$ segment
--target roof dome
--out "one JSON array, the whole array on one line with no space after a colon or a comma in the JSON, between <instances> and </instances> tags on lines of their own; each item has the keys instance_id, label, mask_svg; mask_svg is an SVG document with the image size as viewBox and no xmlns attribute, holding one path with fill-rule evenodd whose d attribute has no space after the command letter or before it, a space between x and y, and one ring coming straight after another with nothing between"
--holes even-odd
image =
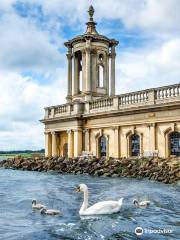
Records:
<instances>
[{"instance_id":1,"label":"roof dome","mask_svg":"<svg viewBox=\"0 0 180 240\"><path fill-rule=\"evenodd\" d=\"M73 45L79 42L86 41L86 39L91 39L92 41L96 41L105 42L109 44L109 46L116 45L118 45L119 42L118 41L114 39L110 39L107 37L103 35L101 35L97 32L96 27L97 23L96 22L95 23L93 18L95 10L94 9L92 5L91 4L88 10L89 17L89 21L85 24L87 25L86 32L84 34L76 36L76 37L69 41L65 42L65 46L68 47L73 47Z\"/></svg>"}]
</instances>

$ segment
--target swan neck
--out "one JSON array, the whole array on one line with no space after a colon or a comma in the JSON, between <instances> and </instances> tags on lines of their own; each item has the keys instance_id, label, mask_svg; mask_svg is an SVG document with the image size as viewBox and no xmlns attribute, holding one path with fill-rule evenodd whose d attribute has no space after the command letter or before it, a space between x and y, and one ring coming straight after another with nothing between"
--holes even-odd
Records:
<instances>
[{"instance_id":1,"label":"swan neck","mask_svg":"<svg viewBox=\"0 0 180 240\"><path fill-rule=\"evenodd\" d=\"M86 210L88 206L88 190L86 190L88 189L84 190L84 200L80 210L80 212L82 212Z\"/></svg>"}]
</instances>

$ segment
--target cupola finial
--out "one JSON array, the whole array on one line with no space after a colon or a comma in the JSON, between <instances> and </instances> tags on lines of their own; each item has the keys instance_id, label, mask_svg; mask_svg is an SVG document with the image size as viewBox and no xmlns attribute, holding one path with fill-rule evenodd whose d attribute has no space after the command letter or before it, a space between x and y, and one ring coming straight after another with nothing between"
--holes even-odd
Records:
<instances>
[{"instance_id":1,"label":"cupola finial","mask_svg":"<svg viewBox=\"0 0 180 240\"><path fill-rule=\"evenodd\" d=\"M91 4L88 11L89 15L89 20L92 21L93 21L93 16L95 11L94 10L93 6Z\"/></svg>"},{"instance_id":2,"label":"cupola finial","mask_svg":"<svg viewBox=\"0 0 180 240\"><path fill-rule=\"evenodd\" d=\"M94 13L95 11L92 5L91 4L88 11L89 15L89 21L86 23L87 27L86 34L98 34L96 30L96 24L93 19Z\"/></svg>"}]
</instances>

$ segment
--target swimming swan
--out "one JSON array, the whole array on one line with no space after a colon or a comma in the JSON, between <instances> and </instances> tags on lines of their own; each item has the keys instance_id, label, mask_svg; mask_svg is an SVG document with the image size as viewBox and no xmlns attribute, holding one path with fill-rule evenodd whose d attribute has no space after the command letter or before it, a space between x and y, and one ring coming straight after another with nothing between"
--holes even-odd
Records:
<instances>
[{"instance_id":1,"label":"swimming swan","mask_svg":"<svg viewBox=\"0 0 180 240\"><path fill-rule=\"evenodd\" d=\"M42 208L40 211L41 214L52 215L58 215L62 213L58 210L52 209L51 209Z\"/></svg>"},{"instance_id":2,"label":"swimming swan","mask_svg":"<svg viewBox=\"0 0 180 240\"><path fill-rule=\"evenodd\" d=\"M46 206L42 204L39 203L38 204L34 198L32 201L32 208L34 209L38 209L39 210L43 208L46 208Z\"/></svg>"},{"instance_id":3,"label":"swimming swan","mask_svg":"<svg viewBox=\"0 0 180 240\"><path fill-rule=\"evenodd\" d=\"M133 202L136 207L146 207L150 205L150 201L147 200L139 202L138 200L134 199Z\"/></svg>"},{"instance_id":4,"label":"swimming swan","mask_svg":"<svg viewBox=\"0 0 180 240\"><path fill-rule=\"evenodd\" d=\"M80 215L90 215L107 214L111 214L119 212L122 205L123 198L122 198L117 201L107 201L99 202L88 208L88 187L84 184L80 184L79 187L76 188L76 192L83 192L84 194L84 200L79 212Z\"/></svg>"}]
</instances>

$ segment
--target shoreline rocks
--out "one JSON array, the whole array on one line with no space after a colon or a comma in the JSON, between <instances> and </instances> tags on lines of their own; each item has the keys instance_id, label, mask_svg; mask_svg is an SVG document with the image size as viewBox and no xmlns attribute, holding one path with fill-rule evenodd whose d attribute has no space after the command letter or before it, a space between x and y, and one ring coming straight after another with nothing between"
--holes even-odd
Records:
<instances>
[{"instance_id":1,"label":"shoreline rocks","mask_svg":"<svg viewBox=\"0 0 180 240\"><path fill-rule=\"evenodd\" d=\"M111 158L108 160L104 158L98 159L95 157L85 157L71 158L67 159L62 157L55 157L47 158L43 157L25 158L17 158L19 157L0 161L0 167L6 168L23 170L32 171L54 171L59 173L80 174L88 174L93 176L116 177L124 177L143 178L147 178L151 180L159 181L167 184L172 183L178 182L180 179L180 158L176 157L163 159L155 157L143 158L125 158L117 159Z\"/></svg>"}]
</instances>

